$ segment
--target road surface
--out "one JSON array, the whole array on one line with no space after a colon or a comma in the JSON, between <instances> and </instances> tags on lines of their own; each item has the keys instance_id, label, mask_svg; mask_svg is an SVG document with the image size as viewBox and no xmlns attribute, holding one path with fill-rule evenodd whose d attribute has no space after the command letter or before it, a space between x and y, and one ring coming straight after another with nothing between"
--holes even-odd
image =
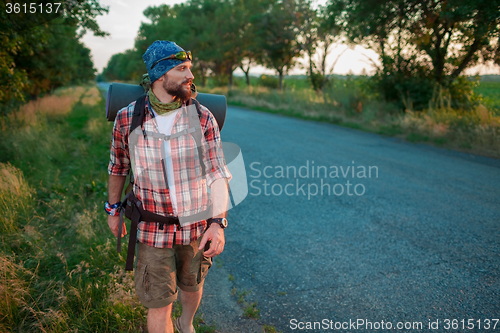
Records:
<instances>
[{"instance_id":1,"label":"road surface","mask_svg":"<svg viewBox=\"0 0 500 333\"><path fill-rule=\"evenodd\" d=\"M262 332L255 324L273 325L282 332L317 332L394 331L475 332L483 331L489 325L491 331L500 314L500 161L411 143L332 125L295 119L230 106L221 138L241 146L250 192L244 201L228 212L229 226L226 230L226 247L208 277L201 309L207 323L216 325L219 332ZM239 319L243 308L230 293L233 288L238 292L250 292L244 298L248 304L256 302L260 313L260 321ZM500 332L500 321L495 328Z\"/></svg>"}]
</instances>

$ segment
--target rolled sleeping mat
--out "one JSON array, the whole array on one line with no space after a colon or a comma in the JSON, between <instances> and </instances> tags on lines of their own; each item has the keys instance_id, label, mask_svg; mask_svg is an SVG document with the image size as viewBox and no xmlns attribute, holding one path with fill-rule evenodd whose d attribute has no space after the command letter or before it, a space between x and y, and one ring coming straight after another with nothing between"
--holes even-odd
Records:
<instances>
[{"instance_id":1,"label":"rolled sleeping mat","mask_svg":"<svg viewBox=\"0 0 500 333\"><path fill-rule=\"evenodd\" d=\"M144 89L139 85L119 83L113 82L108 89L107 99L106 116L108 121L114 121L118 111L132 102L138 99L142 95L144 94ZM227 111L227 103L225 95L221 95L202 93L198 93L196 100L201 104L208 108L214 116L220 129L221 131L224 124Z\"/></svg>"}]
</instances>

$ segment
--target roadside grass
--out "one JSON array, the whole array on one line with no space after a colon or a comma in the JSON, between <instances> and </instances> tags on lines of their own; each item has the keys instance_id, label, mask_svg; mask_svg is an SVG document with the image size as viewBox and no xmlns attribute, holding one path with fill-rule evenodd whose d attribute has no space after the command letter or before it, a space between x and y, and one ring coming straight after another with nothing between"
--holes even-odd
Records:
<instances>
[{"instance_id":1,"label":"roadside grass","mask_svg":"<svg viewBox=\"0 0 500 333\"><path fill-rule=\"evenodd\" d=\"M344 79L333 78L332 85L319 95L311 89L306 79L285 79L285 87L284 91L258 86L258 80L254 78L251 86L247 87L239 82L231 91L226 87L212 87L204 89L199 86L199 91L226 95L229 105L245 107L260 111L304 119L329 123L373 133L401 138L414 143L422 142L441 147L455 149L497 158L500 158L500 82L483 82L473 89L480 97L481 103L472 110L453 109L443 102L447 98L440 93L436 101L431 102L427 110L415 112L409 108L404 112L399 111L397 106L383 101L369 89L369 85L365 77L348 77Z\"/></svg>"},{"instance_id":2,"label":"roadside grass","mask_svg":"<svg viewBox=\"0 0 500 333\"><path fill-rule=\"evenodd\" d=\"M244 298L247 296L251 294L251 292L247 290L238 291L236 287L233 287L231 291L232 295L236 297L237 299L237 303L242 305L243 307L243 316L248 317L246 318L260 319L260 311L257 307L257 302L249 302Z\"/></svg>"},{"instance_id":3,"label":"roadside grass","mask_svg":"<svg viewBox=\"0 0 500 333\"><path fill-rule=\"evenodd\" d=\"M273 326L268 325L264 325L263 332L266 333L281 333L281 331L277 331L277 329Z\"/></svg>"},{"instance_id":4,"label":"roadside grass","mask_svg":"<svg viewBox=\"0 0 500 333\"><path fill-rule=\"evenodd\" d=\"M258 319L260 319L260 311L257 307L257 302L253 302L251 303L247 303L243 311L243 314L249 318Z\"/></svg>"},{"instance_id":5,"label":"roadside grass","mask_svg":"<svg viewBox=\"0 0 500 333\"><path fill-rule=\"evenodd\" d=\"M109 232L102 206L106 197L107 165L112 124L107 122L103 116L104 105L95 86L61 89L54 94L24 107L7 118L1 119L0 194L0 263L1 269L0 296L0 332L63 332L76 331L109 332L141 332L144 327L145 310L134 295L132 273L124 271L124 258L115 251L115 240Z\"/></svg>"},{"instance_id":6,"label":"roadside grass","mask_svg":"<svg viewBox=\"0 0 500 333\"><path fill-rule=\"evenodd\" d=\"M125 238L121 255L116 252L116 240L109 231L103 205L107 197L107 168L112 125L104 116L105 105L95 85L58 89L54 95L46 97L0 119L0 332L146 332L146 310L139 302L134 292L133 273L125 271L125 255L128 242ZM201 332L215 332L215 327L205 325L197 314L196 328Z\"/></svg>"}]
</instances>

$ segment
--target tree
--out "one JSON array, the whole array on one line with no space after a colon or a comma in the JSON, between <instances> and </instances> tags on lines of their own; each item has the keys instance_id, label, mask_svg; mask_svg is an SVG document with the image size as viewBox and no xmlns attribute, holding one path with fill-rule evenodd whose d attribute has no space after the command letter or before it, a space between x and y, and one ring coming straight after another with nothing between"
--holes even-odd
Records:
<instances>
[{"instance_id":1,"label":"tree","mask_svg":"<svg viewBox=\"0 0 500 333\"><path fill-rule=\"evenodd\" d=\"M249 74L251 66L257 64L258 60L263 58L263 49L258 40L257 35L256 26L252 22L258 21L266 7L267 0L257 0L249 2L244 0L238 0L239 5L237 10L242 14L240 19L241 25L238 40L241 46L240 49L241 60L238 67L244 72L247 86L250 87L250 79Z\"/></svg>"},{"instance_id":2,"label":"tree","mask_svg":"<svg viewBox=\"0 0 500 333\"><path fill-rule=\"evenodd\" d=\"M248 27L248 11L243 0L225 0L215 13L215 22L214 26L217 27L216 36L220 37L219 41L214 44L215 55L215 59L220 62L229 80L228 84L230 88L233 84L233 72L242 62L245 55L245 50L247 47L248 39L243 38Z\"/></svg>"},{"instance_id":3,"label":"tree","mask_svg":"<svg viewBox=\"0 0 500 333\"><path fill-rule=\"evenodd\" d=\"M150 19L151 23L142 23L135 45L136 49L142 52L156 39L166 39L174 41L187 50L193 50L193 69L195 77L201 77L203 87L207 76L211 72L219 83L228 83L232 86L232 73L240 64L244 56L243 51L245 47L242 37L244 28L248 19L244 17L248 13L243 0L192 0L185 3L171 7L166 5L155 7L150 7L144 11L145 16Z\"/></svg>"},{"instance_id":4,"label":"tree","mask_svg":"<svg viewBox=\"0 0 500 333\"><path fill-rule=\"evenodd\" d=\"M330 0L329 11L331 21L340 26L350 40L355 43L365 44L378 52L382 63L376 72L381 81L386 98L395 99L405 95L417 100L421 108L427 103L434 87L438 85L448 88L452 87L454 82L466 69L479 63L491 60L500 65L500 0L388 0L384 1L372 0ZM393 93L395 86L399 95Z\"/></svg>"},{"instance_id":5,"label":"tree","mask_svg":"<svg viewBox=\"0 0 500 333\"><path fill-rule=\"evenodd\" d=\"M116 80L122 81L133 80L139 82L143 74L147 72L144 62L142 60L142 56L136 49L131 49L124 52L116 54L112 56L107 65L103 70L103 77L107 80L111 81Z\"/></svg>"},{"instance_id":6,"label":"tree","mask_svg":"<svg viewBox=\"0 0 500 333\"><path fill-rule=\"evenodd\" d=\"M326 7L320 6L317 10L313 9L310 0L298 1L298 20L296 24L299 28L298 39L301 49L308 55L309 63L308 73L313 89L317 92L322 91L328 81L326 63L326 58L329 53L329 49L335 40L334 29L329 21L324 14ZM316 54L319 58L319 62L314 60Z\"/></svg>"},{"instance_id":7,"label":"tree","mask_svg":"<svg viewBox=\"0 0 500 333\"><path fill-rule=\"evenodd\" d=\"M38 15L31 15L27 17L10 14L3 10L0 13L0 111L5 114L21 104L28 97L34 98L41 94L52 90L62 85L72 82L76 82L94 77L95 72L90 56L90 51L79 42L79 38L87 31L91 31L100 37L107 34L100 30L95 20L97 16L107 11L94 0L80 0L64 2L65 10L54 16ZM46 1L35 0L31 3L38 5L45 5Z\"/></svg>"},{"instance_id":8,"label":"tree","mask_svg":"<svg viewBox=\"0 0 500 333\"><path fill-rule=\"evenodd\" d=\"M193 65L193 73L196 78L201 78L202 82L201 86L205 86L208 70L212 67L212 58L216 37L213 33L213 25L214 13L217 7L216 3L210 0L206 1L193 0L189 2L175 5L171 7L167 5L163 5L156 7L149 7L144 11L144 15L151 20L151 23L142 23L135 44L135 49L142 55L151 44L156 40L169 40L177 43L186 50L191 50L194 58Z\"/></svg>"},{"instance_id":9,"label":"tree","mask_svg":"<svg viewBox=\"0 0 500 333\"><path fill-rule=\"evenodd\" d=\"M260 62L266 66L275 69L279 76L279 89L283 90L283 76L291 68L295 65L296 58L300 55L301 49L297 39L298 32L296 22L296 17L300 15L297 11L296 1L292 0L269 0L262 15L252 17L252 22L255 26L256 31L256 35L263 52Z\"/></svg>"}]
</instances>

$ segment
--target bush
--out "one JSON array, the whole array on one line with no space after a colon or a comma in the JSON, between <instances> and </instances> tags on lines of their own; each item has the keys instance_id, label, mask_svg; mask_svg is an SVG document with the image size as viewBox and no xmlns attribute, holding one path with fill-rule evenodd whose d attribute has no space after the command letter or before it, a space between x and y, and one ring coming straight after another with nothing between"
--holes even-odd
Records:
<instances>
[{"instance_id":1,"label":"bush","mask_svg":"<svg viewBox=\"0 0 500 333\"><path fill-rule=\"evenodd\" d=\"M448 79L440 84L436 82L433 78L422 76L417 73L413 76L409 77L403 75L393 74L388 75L376 74L373 78L373 87L374 91L378 91L388 102L396 102L401 110L406 110L421 111L433 106L439 99L439 103L446 103L446 107L460 109L471 110L477 106L480 98L474 94L473 88L477 85L476 81L471 81L466 76L461 76L452 81ZM440 98L444 95L447 96L445 101Z\"/></svg>"},{"instance_id":2,"label":"bush","mask_svg":"<svg viewBox=\"0 0 500 333\"><path fill-rule=\"evenodd\" d=\"M261 86L273 89L278 89L279 87L279 79L275 77L271 76L268 76L263 74L263 75L260 76L260 84Z\"/></svg>"},{"instance_id":3,"label":"bush","mask_svg":"<svg viewBox=\"0 0 500 333\"><path fill-rule=\"evenodd\" d=\"M210 81L211 86L216 87L224 87L228 85L229 81L229 79L227 75L216 75L218 76L213 76Z\"/></svg>"},{"instance_id":4,"label":"bush","mask_svg":"<svg viewBox=\"0 0 500 333\"><path fill-rule=\"evenodd\" d=\"M325 88L324 93L327 100L335 106L340 106L342 110L349 114L357 113L361 113L364 109L367 102L376 100L378 96L373 87L374 83L372 78L365 76L361 76L355 77L349 74L345 79L337 78L331 78Z\"/></svg>"}]
</instances>

